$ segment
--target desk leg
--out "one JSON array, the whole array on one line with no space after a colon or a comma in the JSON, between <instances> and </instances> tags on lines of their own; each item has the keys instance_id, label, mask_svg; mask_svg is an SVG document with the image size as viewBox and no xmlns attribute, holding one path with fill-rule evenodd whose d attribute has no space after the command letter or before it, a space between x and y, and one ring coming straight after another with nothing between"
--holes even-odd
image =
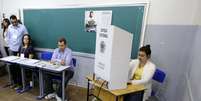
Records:
<instances>
[{"instance_id":1,"label":"desk leg","mask_svg":"<svg viewBox=\"0 0 201 101\"><path fill-rule=\"evenodd\" d=\"M8 73L9 79L8 77L9 80L7 84L2 87L5 88L11 86L13 84L11 75L10 66L9 65L11 64L7 63L6 62L6 67L8 71Z\"/></svg>"},{"instance_id":2,"label":"desk leg","mask_svg":"<svg viewBox=\"0 0 201 101\"><path fill-rule=\"evenodd\" d=\"M87 90L87 101L89 101L89 90L90 82L89 84L90 81L88 79Z\"/></svg>"},{"instance_id":3,"label":"desk leg","mask_svg":"<svg viewBox=\"0 0 201 101\"><path fill-rule=\"evenodd\" d=\"M9 85L12 85L12 79L11 75L10 66L9 65L11 64L6 64L6 65L8 69L9 82L8 86Z\"/></svg>"},{"instance_id":4,"label":"desk leg","mask_svg":"<svg viewBox=\"0 0 201 101\"><path fill-rule=\"evenodd\" d=\"M43 71L42 70L40 71L41 77L41 82L40 80L41 86L41 96L44 97L44 84L43 75Z\"/></svg>"},{"instance_id":5,"label":"desk leg","mask_svg":"<svg viewBox=\"0 0 201 101\"><path fill-rule=\"evenodd\" d=\"M116 101L118 101L118 96L116 96Z\"/></svg>"},{"instance_id":6,"label":"desk leg","mask_svg":"<svg viewBox=\"0 0 201 101\"><path fill-rule=\"evenodd\" d=\"M141 97L142 101L143 101L144 93L145 90L142 91L142 96Z\"/></svg>"},{"instance_id":7,"label":"desk leg","mask_svg":"<svg viewBox=\"0 0 201 101\"><path fill-rule=\"evenodd\" d=\"M35 84L34 80L35 81L34 77L37 77L35 75L36 71L35 73L35 67L32 71L32 86L34 89Z\"/></svg>"},{"instance_id":8,"label":"desk leg","mask_svg":"<svg viewBox=\"0 0 201 101\"><path fill-rule=\"evenodd\" d=\"M65 101L65 69L62 73L62 101Z\"/></svg>"},{"instance_id":9,"label":"desk leg","mask_svg":"<svg viewBox=\"0 0 201 101\"><path fill-rule=\"evenodd\" d=\"M44 84L43 79L43 74L41 69L39 69L39 84L40 92L39 90L40 94L41 95L37 96L37 99L40 100L44 97L44 86L43 88Z\"/></svg>"},{"instance_id":10,"label":"desk leg","mask_svg":"<svg viewBox=\"0 0 201 101\"><path fill-rule=\"evenodd\" d=\"M23 88L21 92L22 94L25 90L25 74L24 69L25 68L21 67L21 72L22 80L22 84Z\"/></svg>"}]
</instances>

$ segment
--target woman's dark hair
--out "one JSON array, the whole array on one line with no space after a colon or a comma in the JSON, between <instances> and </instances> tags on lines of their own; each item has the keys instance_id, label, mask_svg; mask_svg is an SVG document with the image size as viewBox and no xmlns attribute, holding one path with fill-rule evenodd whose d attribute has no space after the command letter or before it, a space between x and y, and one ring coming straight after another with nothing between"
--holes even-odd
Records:
<instances>
[{"instance_id":1,"label":"woman's dark hair","mask_svg":"<svg viewBox=\"0 0 201 101\"><path fill-rule=\"evenodd\" d=\"M31 45L31 40L32 42L31 36L28 34L24 34L22 38L22 44L24 47L24 42L23 41L25 36L28 36L28 40L29 40L28 46Z\"/></svg>"},{"instance_id":2,"label":"woman's dark hair","mask_svg":"<svg viewBox=\"0 0 201 101\"><path fill-rule=\"evenodd\" d=\"M7 27L6 25L5 27L3 23L3 33L4 33L6 29L7 29L10 24L10 22L8 18L6 18L2 20L7 23ZM5 37L5 36L4 35L4 37Z\"/></svg>"},{"instance_id":3,"label":"woman's dark hair","mask_svg":"<svg viewBox=\"0 0 201 101\"><path fill-rule=\"evenodd\" d=\"M151 52L150 45L145 45L147 46L142 46L139 50L146 53L147 57L150 58L151 54Z\"/></svg>"},{"instance_id":4,"label":"woman's dark hair","mask_svg":"<svg viewBox=\"0 0 201 101\"><path fill-rule=\"evenodd\" d=\"M19 24L22 24L21 20L17 20Z\"/></svg>"}]
</instances>

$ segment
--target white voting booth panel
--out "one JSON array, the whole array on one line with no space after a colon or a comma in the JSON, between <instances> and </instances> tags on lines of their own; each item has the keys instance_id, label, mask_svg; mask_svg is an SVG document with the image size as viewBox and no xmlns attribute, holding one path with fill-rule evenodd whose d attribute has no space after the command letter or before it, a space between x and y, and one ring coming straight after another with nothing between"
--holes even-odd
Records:
<instances>
[{"instance_id":1,"label":"white voting booth panel","mask_svg":"<svg viewBox=\"0 0 201 101\"><path fill-rule=\"evenodd\" d=\"M96 77L99 77L104 80L108 81L108 88L111 90L118 89L122 89L127 87L128 76L129 66L129 62L131 54L132 44L133 35L130 33L124 30L113 25L110 25L106 27L98 27L97 29L96 42L95 61L95 71Z\"/></svg>"}]
</instances>

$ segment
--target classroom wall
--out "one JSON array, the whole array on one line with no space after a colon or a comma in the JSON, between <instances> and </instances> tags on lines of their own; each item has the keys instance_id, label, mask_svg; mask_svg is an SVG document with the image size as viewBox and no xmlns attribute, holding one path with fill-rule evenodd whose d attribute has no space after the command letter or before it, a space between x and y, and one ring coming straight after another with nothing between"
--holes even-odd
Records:
<instances>
[{"instance_id":1,"label":"classroom wall","mask_svg":"<svg viewBox=\"0 0 201 101\"><path fill-rule=\"evenodd\" d=\"M98 4L109 4L122 3L141 2L151 1L148 20L148 24L155 24L162 25L166 24L171 25L171 24L178 25L192 25L196 23L196 21L193 22L194 16L194 9L198 6L196 5L199 0L162 0L164 1L158 0L113 0L84 0L86 1L80 0L62 0L58 1L52 0L28 0L30 1L24 0L18 0L18 2L13 3L9 3L13 1L11 0L2 0L3 2L3 11L11 14L12 13L19 15L18 14L18 9L21 8L43 8L62 7L72 6L85 5L93 5L95 1L97 5Z\"/></svg>"},{"instance_id":2,"label":"classroom wall","mask_svg":"<svg viewBox=\"0 0 201 101\"><path fill-rule=\"evenodd\" d=\"M201 0L197 0L197 6L194 8L196 8L196 12L194 18L196 19L194 21L196 24L201 26L201 18L200 20L201 16L201 13L200 12L201 8L200 3L201 5Z\"/></svg>"},{"instance_id":3,"label":"classroom wall","mask_svg":"<svg viewBox=\"0 0 201 101\"><path fill-rule=\"evenodd\" d=\"M166 97L166 101L201 101L197 99L191 99L197 95L195 94L201 94L196 91L192 90L195 93L191 93L191 87L192 88L197 89L201 87L194 85L194 86L188 84L193 82L188 80L188 72L191 67L192 61L192 51L196 49L191 47L195 45L194 41L198 32L197 31L201 21L200 14L199 12L201 9L200 5L201 3L199 0L173 0L163 1L164 6L159 2L162 0L153 0L152 5L155 7L150 7L149 18L149 24L146 31L145 43L148 43L152 45L153 54L152 55L152 60L163 70L167 73L166 86L166 90L161 92ZM161 97L159 101L164 101ZM197 76L193 76L194 80ZM195 68L194 71L198 71Z\"/></svg>"},{"instance_id":4,"label":"classroom wall","mask_svg":"<svg viewBox=\"0 0 201 101\"><path fill-rule=\"evenodd\" d=\"M0 20L2 17L3 5L3 4L2 0L0 0ZM2 30L0 27L0 32L1 34Z\"/></svg>"},{"instance_id":5,"label":"classroom wall","mask_svg":"<svg viewBox=\"0 0 201 101\"><path fill-rule=\"evenodd\" d=\"M196 10L194 10L196 6L197 0L151 0L149 16L148 22L149 24L164 25L191 25L196 24L193 21L194 18L193 17L195 13L193 12Z\"/></svg>"},{"instance_id":6,"label":"classroom wall","mask_svg":"<svg viewBox=\"0 0 201 101\"><path fill-rule=\"evenodd\" d=\"M0 11L1 15L0 13L0 18L2 18L3 5L3 4L2 0L0 2Z\"/></svg>"},{"instance_id":7,"label":"classroom wall","mask_svg":"<svg viewBox=\"0 0 201 101\"><path fill-rule=\"evenodd\" d=\"M200 97L201 92L201 88L200 83L201 85L201 79L198 77L201 77L201 72L200 74L201 68L200 69L201 61L200 63L201 59L201 53L200 55L201 49L201 43L200 45L201 41L200 39L201 37L201 26L199 26L196 34L196 38L194 42L194 47L192 49L192 55L191 53L192 57L191 61L192 65L190 66L189 73L189 78L188 78L190 82L191 91L192 93L193 101L201 101L201 95Z\"/></svg>"},{"instance_id":8,"label":"classroom wall","mask_svg":"<svg viewBox=\"0 0 201 101\"><path fill-rule=\"evenodd\" d=\"M72 84L82 87L87 87L87 83L86 76L93 73L94 69L93 66L94 68L94 58L89 58L73 54L73 57L76 58L77 62L76 64L77 64L75 69L75 73L71 81L69 82Z\"/></svg>"},{"instance_id":9,"label":"classroom wall","mask_svg":"<svg viewBox=\"0 0 201 101\"><path fill-rule=\"evenodd\" d=\"M158 68L164 71L167 75L167 77L165 83L166 87L165 85L166 90L162 91L162 92L166 98L166 101L181 101L184 92L184 88L186 87L185 79L187 71L189 60L190 54L189 52L191 51L193 43L192 43L195 37L197 27L188 25L184 26L174 25L148 25L147 28L145 40L145 43L151 45L152 53L152 61L156 64Z\"/></svg>"},{"instance_id":10,"label":"classroom wall","mask_svg":"<svg viewBox=\"0 0 201 101\"><path fill-rule=\"evenodd\" d=\"M153 52L152 57L153 62L159 67L167 73L166 86L166 90L162 92L166 99L166 101L190 101L190 94L185 92L188 91L187 86L186 76L190 68L190 74L189 72L191 87L194 87L192 91L193 97L198 97L193 101L201 101L196 94L200 94L200 90L197 88L201 88L195 84L200 84L200 81L196 81L195 77L196 78L198 74L197 71L198 66L195 65L199 63L200 59L197 55L198 51L193 51L194 50L200 50L196 48L199 44L199 38L195 41L196 36L200 37L201 27L198 28L197 25L201 25L201 15L200 11L201 7L199 4L201 4L201 0L150 0L151 2L148 17L148 23L146 31L145 40L145 44L150 44ZM84 0L62 0L58 1L52 0L20 0L16 3L9 3L13 0L1 0L3 3L3 10L1 11L8 13L8 15L12 13L18 15L18 8L44 8L63 7L67 7L67 5L75 6L82 5L90 5L96 2L96 4L106 4L125 3L146 1L148 0L88 0L82 1ZM80 85L86 87L86 81L84 76L93 72L94 59L75 55L77 56L74 57L78 58L78 65L76 70L76 74L73 80L77 82L79 86ZM192 53L195 52L193 57L191 57ZM197 61L193 62L192 58Z\"/></svg>"}]
</instances>

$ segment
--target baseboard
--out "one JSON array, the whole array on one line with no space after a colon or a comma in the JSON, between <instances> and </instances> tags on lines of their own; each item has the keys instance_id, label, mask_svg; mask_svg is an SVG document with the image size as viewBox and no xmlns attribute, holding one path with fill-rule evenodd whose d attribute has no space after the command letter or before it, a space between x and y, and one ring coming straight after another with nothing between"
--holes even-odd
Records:
<instances>
[{"instance_id":1,"label":"baseboard","mask_svg":"<svg viewBox=\"0 0 201 101\"><path fill-rule=\"evenodd\" d=\"M68 85L71 85L83 88L87 88L85 87L82 85L81 85L77 82L75 82L69 81Z\"/></svg>"},{"instance_id":2,"label":"baseboard","mask_svg":"<svg viewBox=\"0 0 201 101\"><path fill-rule=\"evenodd\" d=\"M190 98L190 101L194 101L193 97L192 92L190 81L188 75L186 75L186 79L187 83L188 94Z\"/></svg>"}]
</instances>

